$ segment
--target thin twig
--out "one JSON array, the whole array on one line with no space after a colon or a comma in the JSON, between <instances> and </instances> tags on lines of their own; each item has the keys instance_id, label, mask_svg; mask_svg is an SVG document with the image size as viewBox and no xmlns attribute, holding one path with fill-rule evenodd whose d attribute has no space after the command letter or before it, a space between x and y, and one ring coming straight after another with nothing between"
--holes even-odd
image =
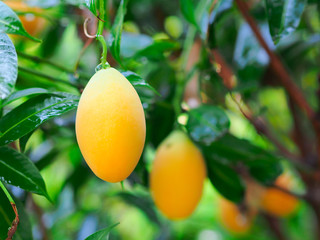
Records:
<instances>
[{"instance_id":1,"label":"thin twig","mask_svg":"<svg viewBox=\"0 0 320 240\"><path fill-rule=\"evenodd\" d=\"M246 2L242 0L235 0L236 3L241 13L251 28L255 36L260 44L264 49L267 53L270 59L270 64L274 71L279 76L279 80L290 96L293 100L306 114L308 118L312 124L317 136L317 146L318 160L320 164L320 122L315 113L307 101L302 92L295 83L284 66L280 59L269 47L259 30L258 26L255 21L253 17L249 14L249 8Z\"/></svg>"},{"instance_id":2,"label":"thin twig","mask_svg":"<svg viewBox=\"0 0 320 240\"><path fill-rule=\"evenodd\" d=\"M280 141L274 137L270 130L269 130L264 122L261 118L254 118L252 113L244 110L236 99L233 98L232 94L229 94L232 98L245 118L253 125L258 133L265 136L267 138L277 147L281 154L287 158L297 162L297 156L288 151L286 147L282 145ZM219 69L218 73L223 80L223 84L230 90L233 88L235 79L233 71L229 65L225 62L223 58L220 54L217 49L211 50L207 47L206 48L209 54L210 60L215 65L217 59L219 65Z\"/></svg>"},{"instance_id":3,"label":"thin twig","mask_svg":"<svg viewBox=\"0 0 320 240\"><path fill-rule=\"evenodd\" d=\"M13 199L8 191L2 182L1 180L0 183L0 188L3 190L11 205L15 214L15 218L11 224L11 227L9 228L6 240L12 240L13 237L17 229L19 222L19 217L18 212L14 199Z\"/></svg>"},{"instance_id":4,"label":"thin twig","mask_svg":"<svg viewBox=\"0 0 320 240\"><path fill-rule=\"evenodd\" d=\"M263 214L263 216L267 222L270 228L274 234L277 239L280 240L288 240L288 239L284 234L280 225L280 223L278 219L267 214Z\"/></svg>"},{"instance_id":5,"label":"thin twig","mask_svg":"<svg viewBox=\"0 0 320 240\"><path fill-rule=\"evenodd\" d=\"M50 239L47 228L43 220L43 212L41 208L37 205L33 198L31 194L29 194L28 198L31 204L31 206L34 210L38 219L38 222L42 237L42 240L48 240Z\"/></svg>"},{"instance_id":6,"label":"thin twig","mask_svg":"<svg viewBox=\"0 0 320 240\"><path fill-rule=\"evenodd\" d=\"M304 110L311 121L314 121L315 114L314 112L300 90L295 83L291 78L289 74L279 58L269 47L265 40L261 34L257 25L255 21L249 13L249 9L246 3L242 0L235 0L241 13L248 23L257 39L261 45L267 53L270 59L270 63L275 72L279 75L279 79L290 95L297 104Z\"/></svg>"},{"instance_id":7,"label":"thin twig","mask_svg":"<svg viewBox=\"0 0 320 240\"><path fill-rule=\"evenodd\" d=\"M314 147L313 142L306 138L305 134L299 114L297 107L294 103L291 97L289 97L288 101L288 105L292 115L294 127L293 130L293 134L294 140L300 151L300 153L305 162L311 166L315 166L316 162L317 163L316 159L316 155L314 152Z\"/></svg>"},{"instance_id":8,"label":"thin twig","mask_svg":"<svg viewBox=\"0 0 320 240\"><path fill-rule=\"evenodd\" d=\"M89 38L85 43L85 44L81 50L76 62L75 67L74 65L74 70L73 70L76 75L76 73L77 72L80 62L81 58L85 52L88 47L89 47L93 40L94 39ZM91 79L90 78L90 76L88 76L87 80Z\"/></svg>"},{"instance_id":9,"label":"thin twig","mask_svg":"<svg viewBox=\"0 0 320 240\"><path fill-rule=\"evenodd\" d=\"M41 62L49 65L55 68L64 72L66 72L74 74L74 71L71 69L67 68L64 66L58 64L50 60L41 58L36 56L32 56L22 52L18 51L17 52L17 53L19 56L20 57L31 60L38 63L39 62ZM81 78L86 79L90 78L90 76L82 73L80 74L76 74Z\"/></svg>"},{"instance_id":10,"label":"thin twig","mask_svg":"<svg viewBox=\"0 0 320 240\"><path fill-rule=\"evenodd\" d=\"M76 88L78 90L80 90L82 87L79 85L77 85L67 81L67 80L56 78L46 74L23 67L19 66L18 69L20 71L22 71L30 74L35 75L39 77L47 79L51 81L56 82L62 83L69 86Z\"/></svg>"}]
</instances>

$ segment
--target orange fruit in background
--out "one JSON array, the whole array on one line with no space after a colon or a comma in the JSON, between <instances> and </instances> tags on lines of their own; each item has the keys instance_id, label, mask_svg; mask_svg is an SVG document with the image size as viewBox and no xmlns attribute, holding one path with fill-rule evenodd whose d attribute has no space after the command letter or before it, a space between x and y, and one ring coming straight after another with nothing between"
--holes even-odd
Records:
<instances>
[{"instance_id":1,"label":"orange fruit in background","mask_svg":"<svg viewBox=\"0 0 320 240\"><path fill-rule=\"evenodd\" d=\"M40 33L44 28L46 24L46 19L37 15L43 13L43 9L36 7L28 6L24 1L6 0L4 2L4 3L17 13L22 24L26 31L31 35L36 35ZM19 14L21 13L26 13L24 14Z\"/></svg>"},{"instance_id":2,"label":"orange fruit in background","mask_svg":"<svg viewBox=\"0 0 320 240\"><path fill-rule=\"evenodd\" d=\"M289 215L295 211L297 207L299 202L297 198L276 188L267 188L264 193L261 200L261 208L265 211L275 216L281 217L285 217ZM290 189L290 185L292 181L292 180L289 176L285 175L282 175L276 180L275 185L276 185L285 189Z\"/></svg>"},{"instance_id":3,"label":"orange fruit in background","mask_svg":"<svg viewBox=\"0 0 320 240\"><path fill-rule=\"evenodd\" d=\"M195 210L201 198L204 181L206 177L206 168L204 159L200 151L188 137L186 134L181 131L173 131L160 145L157 150L150 175L150 183L151 193L156 205L164 215L173 220L186 218Z\"/></svg>"},{"instance_id":4,"label":"orange fruit in background","mask_svg":"<svg viewBox=\"0 0 320 240\"><path fill-rule=\"evenodd\" d=\"M255 210L251 209L247 212L241 212L238 206L232 202L226 199L222 198L221 197L219 201L220 215L220 219L224 227L229 231L233 233L242 234L247 233L251 227L253 222L253 220L257 212Z\"/></svg>"},{"instance_id":5,"label":"orange fruit in background","mask_svg":"<svg viewBox=\"0 0 320 240\"><path fill-rule=\"evenodd\" d=\"M99 71L93 75L82 93L77 110L76 121L76 136L82 155L93 172L100 178L109 182L118 182L127 178L132 172L136 166L142 153L144 145L146 132L146 128L144 111L139 97L136 91L131 84L120 72L113 68L107 68Z\"/></svg>"}]
</instances>

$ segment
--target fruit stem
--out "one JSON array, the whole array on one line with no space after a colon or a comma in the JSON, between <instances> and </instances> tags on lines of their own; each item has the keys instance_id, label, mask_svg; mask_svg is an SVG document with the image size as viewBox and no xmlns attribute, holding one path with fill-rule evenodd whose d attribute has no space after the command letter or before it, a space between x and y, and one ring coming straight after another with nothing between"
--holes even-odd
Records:
<instances>
[{"instance_id":1,"label":"fruit stem","mask_svg":"<svg viewBox=\"0 0 320 240\"><path fill-rule=\"evenodd\" d=\"M2 182L1 180L0 182L0 186L1 188L4 192L10 202L11 203L15 204L14 200L13 199L8 191Z\"/></svg>"},{"instance_id":2,"label":"fruit stem","mask_svg":"<svg viewBox=\"0 0 320 240\"><path fill-rule=\"evenodd\" d=\"M8 230L8 232L6 240L12 240L13 237L16 231L20 220L19 219L18 211L16 206L15 202L6 188L2 182L1 180L0 182L0 186L2 190L3 190L11 205L15 214L15 218L11 224L11 226Z\"/></svg>"},{"instance_id":3,"label":"fruit stem","mask_svg":"<svg viewBox=\"0 0 320 240\"><path fill-rule=\"evenodd\" d=\"M105 15L106 1L104 0L100 0L99 3L99 10L98 25L98 29L96 37L97 40L101 43L102 47L101 64L100 66L103 70L111 66L107 63L107 45L103 35L103 32L105 24L104 18L105 20Z\"/></svg>"}]
</instances>

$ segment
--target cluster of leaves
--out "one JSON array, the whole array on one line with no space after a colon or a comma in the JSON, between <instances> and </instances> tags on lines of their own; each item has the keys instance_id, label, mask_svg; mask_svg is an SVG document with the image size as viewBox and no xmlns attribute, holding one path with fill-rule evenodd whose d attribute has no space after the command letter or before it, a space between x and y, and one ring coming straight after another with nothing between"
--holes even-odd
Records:
<instances>
[{"instance_id":1,"label":"cluster of leaves","mask_svg":"<svg viewBox=\"0 0 320 240\"><path fill-rule=\"evenodd\" d=\"M113 58L110 62L118 63L123 73L137 90L146 112L147 120L147 137L146 148L155 149L159 144L177 125L177 120L180 115L181 103L186 82L195 72L199 73L200 91L208 99L205 104L184 113L188 120L183 127L202 151L206 160L209 179L216 190L225 197L236 203L243 201L246 189L242 173L250 174L252 178L264 185L270 185L283 171L280 159L271 149L241 138L229 128L232 124L226 100L229 95L214 67L209 62L208 48L218 48L234 70L237 77L238 83L234 91L239 93L255 107L261 107L254 104L260 96L258 91L270 86L268 73L269 60L265 52L253 37L250 28L240 17L233 0L219 1L214 5L208 0L195 1L189 0L181 0L179 4L167 2L159 9L166 15L183 14L185 31L178 39L168 36L156 37L154 33L160 28L153 15L145 11L135 12L137 8L135 4L143 4L146 10L153 7L156 12L158 2L122 0L118 2L113 24L110 24L110 14L104 20L109 32L108 45ZM40 171L52 164L60 152L79 152L75 142L74 129L74 111L77 106L81 89L95 69L88 69L85 63L80 64L79 75L55 65L45 66L48 62L43 58L50 58L57 62L61 59L57 55L61 32L66 31L66 26L59 22L47 32L39 49L34 53L43 57L37 66L22 61L18 63L17 52L26 51L29 46L39 40L26 32L15 12L0 0L0 171L1 181L25 190L23 202L27 199L26 191L45 196L50 201L57 202L61 191L66 186L71 185L75 195L89 178L89 171L81 162L80 153L71 161L73 170L64 182L56 195L49 197L46 186ZM299 25L305 8L317 4L311 1L291 0L276 1L265 0L265 4L256 4L253 8L252 13L259 23L263 35L272 49L278 52L296 76L301 78L316 71L317 67L313 60L318 57L308 53L319 46L320 35L308 30L305 22ZM61 15L69 16L71 6L78 10L82 6L86 6L95 16L99 17L99 0L67 1L51 1L49 6L39 0L34 2L37 6L58 9L59 14L54 15L60 21ZM149 196L127 193L121 193L115 196L139 208L157 225L164 227L149 200ZM127 181L134 185L148 187L148 169L149 155L146 149L137 167ZM1 191L0 198L1 203L0 232L0 239L4 238L14 216L7 200ZM24 211L23 203L16 199L21 221L16 235L17 239L32 239L29 222ZM190 51L197 36L203 44L200 59L190 70L186 69ZM30 137L38 131L40 126L42 137L37 149L41 154L26 147ZM142 26L144 34L138 33L123 32L125 18ZM7 34L17 34L28 38L34 42L20 41L15 47ZM110 227L97 233L87 239L100 239L109 233ZM62 78L52 78L42 73L47 71ZM289 132L279 131L279 138L283 138ZM281 123L272 127L282 130ZM98 55L93 49L89 50L98 59ZM69 60L75 63L76 56ZM34 74L33 67L40 71ZM310 102L315 101L310 94ZM294 67L301 63L303 67ZM173 10L179 9L178 13Z\"/></svg>"}]
</instances>

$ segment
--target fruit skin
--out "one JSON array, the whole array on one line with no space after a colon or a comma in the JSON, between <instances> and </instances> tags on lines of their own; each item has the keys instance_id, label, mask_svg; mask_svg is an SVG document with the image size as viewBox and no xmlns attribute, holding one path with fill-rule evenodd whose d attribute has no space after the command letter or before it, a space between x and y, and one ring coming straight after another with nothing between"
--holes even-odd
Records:
<instances>
[{"instance_id":1,"label":"fruit skin","mask_svg":"<svg viewBox=\"0 0 320 240\"><path fill-rule=\"evenodd\" d=\"M176 39L180 37L182 35L183 31L183 26L182 22L178 17L174 16L170 16L165 19L165 21L164 26L167 33L171 36Z\"/></svg>"},{"instance_id":2,"label":"fruit skin","mask_svg":"<svg viewBox=\"0 0 320 240\"><path fill-rule=\"evenodd\" d=\"M299 202L297 198L282 191L274 188L270 188L266 189L262 197L261 202L261 208L265 211L275 216L281 217L285 217L291 214L295 211L297 207ZM282 175L276 180L275 185L276 185L285 189L289 189L289 186L292 181L290 177L287 175Z\"/></svg>"},{"instance_id":3,"label":"fruit skin","mask_svg":"<svg viewBox=\"0 0 320 240\"><path fill-rule=\"evenodd\" d=\"M3 2L8 5L13 10L19 12L31 12L24 15L19 15L19 18L22 23L23 26L28 33L32 35L38 35L45 26L47 21L43 18L32 13L39 13L43 12L43 10L37 7L33 7L29 6L24 2L20 0L21 1L11 1L7 0Z\"/></svg>"},{"instance_id":4,"label":"fruit skin","mask_svg":"<svg viewBox=\"0 0 320 240\"><path fill-rule=\"evenodd\" d=\"M136 166L143 150L146 132L145 117L143 108L141 102L137 93L130 83L120 72L113 68L109 68L98 71L90 80L82 93L78 107L76 118L76 134L78 143L83 156L92 171L100 178L109 182L118 182L123 180L129 176Z\"/></svg>"},{"instance_id":5,"label":"fruit skin","mask_svg":"<svg viewBox=\"0 0 320 240\"><path fill-rule=\"evenodd\" d=\"M220 219L225 228L229 231L236 234L243 234L247 233L250 229L252 225L253 220L256 214L256 210L251 209L245 213L242 213L237 205L223 198L221 198L220 200L219 198L220 215Z\"/></svg>"},{"instance_id":6,"label":"fruit skin","mask_svg":"<svg viewBox=\"0 0 320 240\"><path fill-rule=\"evenodd\" d=\"M160 145L157 151L150 176L150 185L152 196L156 205L164 215L173 220L182 219L188 217L195 209L201 198L204 181L206 177L206 166L202 155L198 148L193 143L182 131L173 131Z\"/></svg>"}]
</instances>

